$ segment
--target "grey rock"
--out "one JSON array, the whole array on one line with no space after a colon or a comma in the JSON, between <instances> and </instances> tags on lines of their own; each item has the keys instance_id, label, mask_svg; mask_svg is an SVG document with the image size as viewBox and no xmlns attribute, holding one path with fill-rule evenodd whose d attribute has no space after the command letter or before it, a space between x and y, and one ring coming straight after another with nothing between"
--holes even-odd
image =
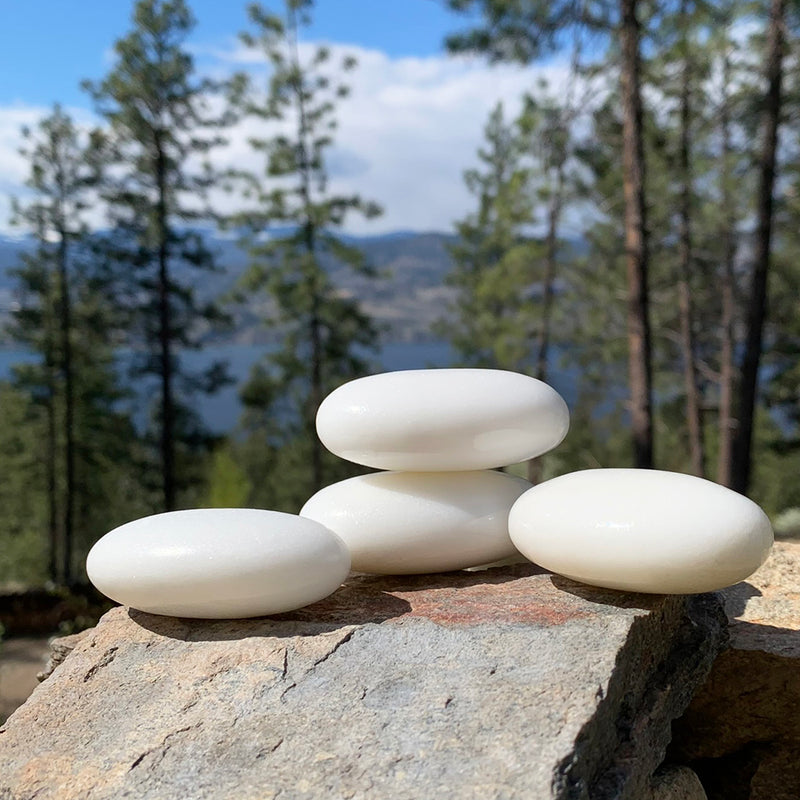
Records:
<instances>
[{"instance_id":1,"label":"grey rock","mask_svg":"<svg viewBox=\"0 0 800 800\"><path fill-rule=\"evenodd\" d=\"M47 663L44 669L36 675L38 682L46 680L52 674L56 667L60 665L75 648L84 637L89 633L88 629L74 634L53 638L50 642L50 651Z\"/></svg>"},{"instance_id":2,"label":"grey rock","mask_svg":"<svg viewBox=\"0 0 800 800\"><path fill-rule=\"evenodd\" d=\"M608 799L641 800L651 791L651 776L664 758L672 720L682 713L720 648L724 620L716 597L651 597L591 589L525 565L468 573L391 578L357 577L325 601L293 613L258 620L226 621L177 620L120 608L109 611L0 730L0 797L17 800L130 798L419 798L423 797Z\"/></svg>"},{"instance_id":3,"label":"grey rock","mask_svg":"<svg viewBox=\"0 0 800 800\"><path fill-rule=\"evenodd\" d=\"M711 800L798 800L800 796L800 605L800 542L776 542L770 557L761 569L747 580L722 592L730 626L730 648L719 656L706 682L697 693L686 713L675 725L671 756L697 770Z\"/></svg>"},{"instance_id":4,"label":"grey rock","mask_svg":"<svg viewBox=\"0 0 800 800\"><path fill-rule=\"evenodd\" d=\"M708 800L707 796L697 774L689 768L684 766L671 765L659 769L653 778L651 794L648 800Z\"/></svg>"}]
</instances>

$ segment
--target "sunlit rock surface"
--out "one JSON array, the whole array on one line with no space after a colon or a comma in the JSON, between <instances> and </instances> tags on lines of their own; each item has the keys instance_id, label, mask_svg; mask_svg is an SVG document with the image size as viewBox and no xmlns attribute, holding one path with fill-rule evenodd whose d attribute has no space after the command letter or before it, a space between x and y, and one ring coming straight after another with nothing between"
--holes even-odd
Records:
<instances>
[{"instance_id":1,"label":"sunlit rock surface","mask_svg":"<svg viewBox=\"0 0 800 800\"><path fill-rule=\"evenodd\" d=\"M798 800L800 796L800 618L800 542L777 541L768 560L753 576L724 592L725 607L730 621L730 648L719 656L706 683L698 693L684 717L675 727L676 740L672 748L675 758L694 764L706 786L709 800Z\"/></svg>"},{"instance_id":2,"label":"sunlit rock surface","mask_svg":"<svg viewBox=\"0 0 800 800\"><path fill-rule=\"evenodd\" d=\"M0 797L73 798L340 798L617 798L637 800L653 795L652 776L663 760L673 718L680 715L718 652L724 621L716 598L644 596L590 589L524 564L479 572L391 578L358 577L321 603L270 619L211 621L171 619L118 608L106 614L13 716L0 733Z\"/></svg>"}]
</instances>

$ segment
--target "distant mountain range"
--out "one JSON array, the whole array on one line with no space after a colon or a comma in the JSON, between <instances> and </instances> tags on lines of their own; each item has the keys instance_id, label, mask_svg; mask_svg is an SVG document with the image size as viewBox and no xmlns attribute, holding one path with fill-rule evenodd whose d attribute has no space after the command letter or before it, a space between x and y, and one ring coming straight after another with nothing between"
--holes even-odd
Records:
<instances>
[{"instance_id":1,"label":"distant mountain range","mask_svg":"<svg viewBox=\"0 0 800 800\"><path fill-rule=\"evenodd\" d=\"M445 277L453 266L446 246L455 240L452 235L436 232L422 233L400 231L379 236L363 237L345 237L348 242L362 250L370 263L378 272L379 277L374 279L354 274L339 264L331 262L326 267L341 294L357 298L365 311L384 329L386 341L403 342L427 341L435 338L431 332L433 323L445 315L447 306L453 295L452 290L444 285ZM208 243L216 254L220 272L203 275L197 285L200 295L207 299L224 294L232 287L245 268L248 258L234 241L209 234ZM237 314L234 330L225 336L225 342L247 345L266 343L271 337L260 321L268 310L268 298L256 298ZM24 240L0 237L0 328L14 302L15 277L9 272L17 265L19 255L31 245Z\"/></svg>"}]
</instances>

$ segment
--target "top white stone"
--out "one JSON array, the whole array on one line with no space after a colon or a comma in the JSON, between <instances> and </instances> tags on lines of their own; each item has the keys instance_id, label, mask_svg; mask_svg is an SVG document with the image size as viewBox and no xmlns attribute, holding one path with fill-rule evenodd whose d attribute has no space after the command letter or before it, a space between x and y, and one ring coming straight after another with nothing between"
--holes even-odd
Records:
<instances>
[{"instance_id":1,"label":"top white stone","mask_svg":"<svg viewBox=\"0 0 800 800\"><path fill-rule=\"evenodd\" d=\"M323 401L317 415L317 431L322 442L333 453L352 462L380 469L410 471L465 471L491 469L523 461L546 452L563 441L569 426L569 413L565 402L557 392L545 383L521 374L507 371L482 369L433 369L383 373L352 381L338 388Z\"/></svg>"}]
</instances>

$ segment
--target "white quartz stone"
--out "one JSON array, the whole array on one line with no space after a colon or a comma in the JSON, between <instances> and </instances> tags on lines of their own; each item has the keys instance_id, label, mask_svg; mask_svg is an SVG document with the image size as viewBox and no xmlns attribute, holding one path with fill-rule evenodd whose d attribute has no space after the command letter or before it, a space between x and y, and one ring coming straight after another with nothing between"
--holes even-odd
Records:
<instances>
[{"instance_id":1,"label":"white quartz stone","mask_svg":"<svg viewBox=\"0 0 800 800\"><path fill-rule=\"evenodd\" d=\"M548 481L529 490L514 504L509 517L510 536L519 550L532 561L545 568L578 581L602 587L650 593L678 594L713 591L743 580L764 563L773 541L772 527L763 511L753 501L724 487L696 477L664 471L625 469L599 469L572 473Z\"/></svg>"},{"instance_id":2,"label":"white quartz stone","mask_svg":"<svg viewBox=\"0 0 800 800\"><path fill-rule=\"evenodd\" d=\"M558 445L566 435L569 424L568 408L560 395L545 383L518 373L496 370L470 369L434 369L384 373L352 381L332 392L321 404L317 417L317 431L324 445L335 454L350 461L380 469L418 471L484 470L516 463L543 453Z\"/></svg>"},{"instance_id":3,"label":"white quartz stone","mask_svg":"<svg viewBox=\"0 0 800 800\"><path fill-rule=\"evenodd\" d=\"M344 541L351 551L353 569L360 572L387 574L408 574L455 570L482 564L514 555L516 551L508 535L508 512L515 500L531 486L528 482L516 477L493 471L434 473L384 472L352 478L322 489L307 501L300 514L316 521L335 531Z\"/></svg>"},{"instance_id":4,"label":"white quartz stone","mask_svg":"<svg viewBox=\"0 0 800 800\"><path fill-rule=\"evenodd\" d=\"M113 600L146 612L172 616L203 618L235 618L259 616L292 610L314 602L332 593L349 574L350 560L345 543L323 526L295 515L257 509L195 509L154 515L122 525L102 537L92 548L87 559L87 573L94 586Z\"/></svg>"}]
</instances>

